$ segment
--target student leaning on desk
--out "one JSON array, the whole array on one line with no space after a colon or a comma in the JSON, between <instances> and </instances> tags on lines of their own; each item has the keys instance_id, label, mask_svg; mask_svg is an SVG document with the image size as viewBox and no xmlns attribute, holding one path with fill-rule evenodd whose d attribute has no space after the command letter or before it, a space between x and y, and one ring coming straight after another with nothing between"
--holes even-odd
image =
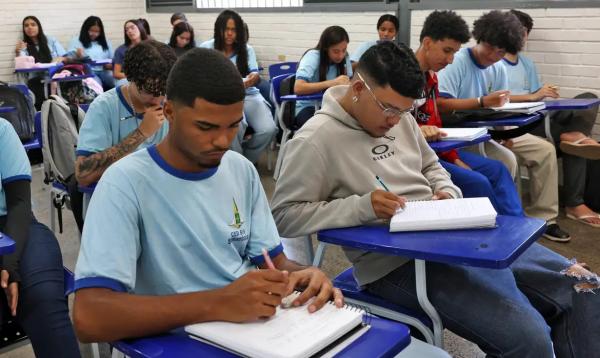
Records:
<instances>
[{"instance_id":1,"label":"student leaning on desk","mask_svg":"<svg viewBox=\"0 0 600 358\"><path fill-rule=\"evenodd\" d=\"M257 171L249 161L228 148L236 134L243 114L244 87L238 71L233 63L216 51L205 49L192 49L179 59L170 73L167 85L167 101L164 108L169 125L168 136L159 144L129 155L108 168L96 188L87 213L76 270L74 316L78 337L84 341L108 341L159 333L188 324L216 320L242 322L273 316L276 307L295 288L304 288L304 293L293 302L301 305L313 296L317 298L306 308L311 312L320 309L332 296L338 306L343 304L342 294L318 268L301 266L286 258ZM277 269L268 269L262 248L267 248Z\"/></svg>"},{"instance_id":2,"label":"student leaning on desk","mask_svg":"<svg viewBox=\"0 0 600 358\"><path fill-rule=\"evenodd\" d=\"M296 237L331 228L342 228L367 224L379 219L389 219L404 200L427 200L461 196L460 190L454 185L421 134L415 121L407 112L422 92L424 80L417 60L407 46L386 42L372 47L360 58L356 73L350 85L333 87L325 93L321 110L302 127L288 143L272 201L273 213L279 229L284 237ZM574 286L588 284L598 289L591 272L539 244L533 244L508 269L500 270L427 262L427 294L434 307L440 314L444 327L477 344L490 357L532 358L561 357L593 357L600 351L600 341L597 336L600 326L600 295L575 291ZM416 309L420 308L416 294L414 264L406 258L378 253L346 249L345 253L353 264L355 277L369 292L401 306ZM383 179L391 193L380 190L375 175ZM580 274L590 280L576 278Z\"/></svg>"}]
</instances>

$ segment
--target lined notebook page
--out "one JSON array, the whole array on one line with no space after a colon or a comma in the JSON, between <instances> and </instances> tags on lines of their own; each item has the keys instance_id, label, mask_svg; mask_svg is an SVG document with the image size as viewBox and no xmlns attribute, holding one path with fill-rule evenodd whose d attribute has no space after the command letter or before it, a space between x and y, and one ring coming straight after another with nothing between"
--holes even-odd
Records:
<instances>
[{"instance_id":1,"label":"lined notebook page","mask_svg":"<svg viewBox=\"0 0 600 358\"><path fill-rule=\"evenodd\" d=\"M308 312L307 305L283 309L278 306L276 314L269 320L249 323L209 322L186 326L185 329L187 333L246 356L253 357L277 358L282 357L308 357L318 352L354 328L362 323L363 311L353 307L336 308L333 303L328 303L318 311L312 314Z\"/></svg>"},{"instance_id":2,"label":"lined notebook page","mask_svg":"<svg viewBox=\"0 0 600 358\"><path fill-rule=\"evenodd\" d=\"M481 198L471 198L453 199L429 201L421 201L407 202L405 208L394 215L390 221L390 232L403 231L413 231L436 230L458 229L467 228L490 227L494 227L497 214L491 203L487 197Z\"/></svg>"},{"instance_id":3,"label":"lined notebook page","mask_svg":"<svg viewBox=\"0 0 600 358\"><path fill-rule=\"evenodd\" d=\"M487 128L440 128L441 131L446 133L448 135L441 138L442 141L447 140L472 140L480 137L488 133Z\"/></svg>"}]
</instances>

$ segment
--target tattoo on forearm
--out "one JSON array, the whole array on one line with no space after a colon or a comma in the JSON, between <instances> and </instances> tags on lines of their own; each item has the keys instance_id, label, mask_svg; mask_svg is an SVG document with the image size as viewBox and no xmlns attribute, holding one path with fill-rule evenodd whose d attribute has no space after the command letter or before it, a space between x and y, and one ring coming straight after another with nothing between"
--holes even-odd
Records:
<instances>
[{"instance_id":1,"label":"tattoo on forearm","mask_svg":"<svg viewBox=\"0 0 600 358\"><path fill-rule=\"evenodd\" d=\"M101 152L89 156L79 163L78 168L78 178L84 178L98 176L98 179L106 169L113 163L128 154L134 151L146 138L137 127L133 132L126 137L122 142Z\"/></svg>"}]
</instances>

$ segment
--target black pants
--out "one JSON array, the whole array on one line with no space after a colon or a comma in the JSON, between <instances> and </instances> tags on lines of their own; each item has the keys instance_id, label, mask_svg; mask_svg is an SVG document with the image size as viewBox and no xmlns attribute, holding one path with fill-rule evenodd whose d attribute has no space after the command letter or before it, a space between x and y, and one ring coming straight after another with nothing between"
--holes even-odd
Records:
<instances>
[{"instance_id":1,"label":"black pants","mask_svg":"<svg viewBox=\"0 0 600 358\"><path fill-rule=\"evenodd\" d=\"M43 77L36 77L28 80L27 85L30 90L34 93L35 97L35 101L34 105L37 111L40 111L42 104L45 99L44 92L44 88L45 84L42 83Z\"/></svg>"}]
</instances>

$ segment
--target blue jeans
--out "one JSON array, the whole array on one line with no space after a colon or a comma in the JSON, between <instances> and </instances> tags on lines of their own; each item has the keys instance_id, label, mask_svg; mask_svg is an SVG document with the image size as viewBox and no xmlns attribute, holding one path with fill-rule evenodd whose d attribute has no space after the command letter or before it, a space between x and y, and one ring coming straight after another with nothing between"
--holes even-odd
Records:
<instances>
[{"instance_id":1,"label":"blue jeans","mask_svg":"<svg viewBox=\"0 0 600 358\"><path fill-rule=\"evenodd\" d=\"M443 167L450 173L452 182L460 188L464 197L488 197L498 213L503 215L520 216L524 216L522 205L514 182L509 172L502 162L464 151L460 151L460 159L472 168L472 170L465 169L458 166L442 160L440 162Z\"/></svg>"},{"instance_id":2,"label":"blue jeans","mask_svg":"<svg viewBox=\"0 0 600 358\"><path fill-rule=\"evenodd\" d=\"M577 293L572 287L579 280L560 274L561 270L571 265L566 258L534 242L508 269L498 270L428 262L426 270L428 296L441 317L445 327L457 334L475 343L490 357L540 358L553 357L553 347L556 357L597 357L600 350L600 341L596 338L600 329L600 295L589 293ZM415 289L414 266L412 261L366 287L369 291L399 305L419 310Z\"/></svg>"},{"instance_id":3,"label":"blue jeans","mask_svg":"<svg viewBox=\"0 0 600 358\"><path fill-rule=\"evenodd\" d=\"M56 239L51 231L45 226L34 220L30 226L30 235L21 258L20 265L21 281L19 287L19 297L17 311L17 320L29 337L36 357L80 357L79 347L77 341L69 315L67 300L65 294L62 259L60 248Z\"/></svg>"},{"instance_id":4,"label":"blue jeans","mask_svg":"<svg viewBox=\"0 0 600 358\"><path fill-rule=\"evenodd\" d=\"M270 144L274 136L277 129L268 105L266 101L259 92L254 94L246 95L244 102L244 115L248 124L254 131L250 139L246 141L242 144L244 156L253 163L257 162L261 154Z\"/></svg>"}]
</instances>

